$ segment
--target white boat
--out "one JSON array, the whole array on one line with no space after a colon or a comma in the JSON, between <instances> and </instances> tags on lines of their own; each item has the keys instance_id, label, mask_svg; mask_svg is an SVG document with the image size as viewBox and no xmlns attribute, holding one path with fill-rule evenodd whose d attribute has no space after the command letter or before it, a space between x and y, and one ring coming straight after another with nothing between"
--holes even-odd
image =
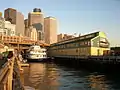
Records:
<instances>
[{"instance_id":1,"label":"white boat","mask_svg":"<svg viewBox=\"0 0 120 90\"><path fill-rule=\"evenodd\" d=\"M45 48L41 48L41 47L37 45L33 45L32 47L31 45L27 53L27 59L30 60L36 60L41 61L45 59L47 59L47 55L46 50Z\"/></svg>"}]
</instances>

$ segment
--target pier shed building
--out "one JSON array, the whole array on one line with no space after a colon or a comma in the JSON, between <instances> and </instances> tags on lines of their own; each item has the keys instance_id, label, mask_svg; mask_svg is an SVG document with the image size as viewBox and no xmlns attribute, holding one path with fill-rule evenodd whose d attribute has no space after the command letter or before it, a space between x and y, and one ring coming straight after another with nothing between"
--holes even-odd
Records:
<instances>
[{"instance_id":1,"label":"pier shed building","mask_svg":"<svg viewBox=\"0 0 120 90\"><path fill-rule=\"evenodd\" d=\"M58 56L56 57L60 56L64 56L66 57L73 56L99 56L103 55L104 50L110 50L110 44L105 33L100 31L96 32L95 32L88 34L84 35L70 39L58 42L57 43L51 44L48 50L48 55L53 57Z\"/></svg>"}]
</instances>

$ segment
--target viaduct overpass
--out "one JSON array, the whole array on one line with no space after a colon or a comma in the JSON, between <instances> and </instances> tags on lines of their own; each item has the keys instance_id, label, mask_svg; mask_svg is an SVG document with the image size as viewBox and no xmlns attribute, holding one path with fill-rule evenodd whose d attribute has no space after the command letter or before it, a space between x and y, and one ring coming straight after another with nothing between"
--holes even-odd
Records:
<instances>
[{"instance_id":1,"label":"viaduct overpass","mask_svg":"<svg viewBox=\"0 0 120 90\"><path fill-rule=\"evenodd\" d=\"M0 38L0 43L1 43L8 46L9 47L21 50L22 49L28 49L29 47L30 46L36 44L41 46L42 47L47 47L51 45L45 43L42 41L38 41L32 40L27 37L17 36L7 36L1 35Z\"/></svg>"}]
</instances>

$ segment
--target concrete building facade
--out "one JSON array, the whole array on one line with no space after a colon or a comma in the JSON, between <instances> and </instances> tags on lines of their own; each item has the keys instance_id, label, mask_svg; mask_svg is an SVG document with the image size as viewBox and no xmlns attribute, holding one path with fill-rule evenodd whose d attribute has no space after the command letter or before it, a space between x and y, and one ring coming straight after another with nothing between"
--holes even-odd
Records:
<instances>
[{"instance_id":1,"label":"concrete building facade","mask_svg":"<svg viewBox=\"0 0 120 90\"><path fill-rule=\"evenodd\" d=\"M52 17L47 17L45 18L44 19L44 24L45 38L45 42L48 44L56 43L57 41L57 22L56 18Z\"/></svg>"},{"instance_id":2,"label":"concrete building facade","mask_svg":"<svg viewBox=\"0 0 120 90\"><path fill-rule=\"evenodd\" d=\"M5 29L5 34L9 36L15 36L15 29L16 25L15 24L11 24L11 22L7 21L5 21L5 26L4 31Z\"/></svg>"},{"instance_id":3,"label":"concrete building facade","mask_svg":"<svg viewBox=\"0 0 120 90\"><path fill-rule=\"evenodd\" d=\"M75 37L74 35L63 34L59 34L58 36L57 34L57 40L58 42L66 40L71 39Z\"/></svg>"},{"instance_id":4,"label":"concrete building facade","mask_svg":"<svg viewBox=\"0 0 120 90\"><path fill-rule=\"evenodd\" d=\"M37 41L37 32L36 28L32 27L30 28L31 30L31 39Z\"/></svg>"},{"instance_id":5,"label":"concrete building facade","mask_svg":"<svg viewBox=\"0 0 120 90\"><path fill-rule=\"evenodd\" d=\"M24 15L22 13L18 12L17 11L16 22L16 35L20 36L24 36L24 31L25 27L24 22Z\"/></svg>"},{"instance_id":6,"label":"concrete building facade","mask_svg":"<svg viewBox=\"0 0 120 90\"><path fill-rule=\"evenodd\" d=\"M4 13L4 17L6 21L10 21L12 23L10 24L15 24L16 26L16 35L20 35L24 36L24 16L21 14L23 13L17 12L18 11L12 8L9 8L5 10Z\"/></svg>"},{"instance_id":7,"label":"concrete building facade","mask_svg":"<svg viewBox=\"0 0 120 90\"><path fill-rule=\"evenodd\" d=\"M36 28L38 34L36 35L38 35L37 39L39 40L43 40L44 42L44 18L43 14L40 9L36 8L32 11L34 12L29 13L28 16L28 28L30 26L34 26L32 27Z\"/></svg>"},{"instance_id":8,"label":"concrete building facade","mask_svg":"<svg viewBox=\"0 0 120 90\"><path fill-rule=\"evenodd\" d=\"M37 41L37 32L36 28L32 27L34 26L29 26L29 28L26 28L25 32L25 36L31 38L29 39L33 40Z\"/></svg>"},{"instance_id":9,"label":"concrete building facade","mask_svg":"<svg viewBox=\"0 0 120 90\"><path fill-rule=\"evenodd\" d=\"M5 19L1 17L0 18L0 35L4 35L15 36L15 24L11 24L11 22L7 21L5 21Z\"/></svg>"},{"instance_id":10,"label":"concrete building facade","mask_svg":"<svg viewBox=\"0 0 120 90\"><path fill-rule=\"evenodd\" d=\"M0 35L4 35L5 31L4 32L5 24L5 19L2 17L0 17Z\"/></svg>"}]
</instances>

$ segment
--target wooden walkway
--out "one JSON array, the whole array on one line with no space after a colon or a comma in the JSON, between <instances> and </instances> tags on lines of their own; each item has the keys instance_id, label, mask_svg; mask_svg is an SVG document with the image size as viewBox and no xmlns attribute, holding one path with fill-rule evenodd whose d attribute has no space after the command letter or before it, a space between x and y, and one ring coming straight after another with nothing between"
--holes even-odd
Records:
<instances>
[{"instance_id":1,"label":"wooden walkway","mask_svg":"<svg viewBox=\"0 0 120 90\"><path fill-rule=\"evenodd\" d=\"M18 57L13 57L8 61L9 60L4 60L0 61L1 62L2 62L0 70L0 90L25 90L25 89L22 82L21 77L21 75L23 72L22 66L27 66L25 65L30 66L28 64L24 65L22 62L22 65Z\"/></svg>"}]
</instances>

